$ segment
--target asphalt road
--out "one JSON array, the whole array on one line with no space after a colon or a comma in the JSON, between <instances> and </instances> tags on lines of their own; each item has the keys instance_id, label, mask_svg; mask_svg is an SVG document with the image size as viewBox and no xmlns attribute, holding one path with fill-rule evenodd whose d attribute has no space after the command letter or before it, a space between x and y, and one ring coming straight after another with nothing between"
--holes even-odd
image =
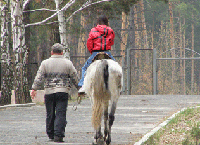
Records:
<instances>
[{"instance_id":1,"label":"asphalt road","mask_svg":"<svg viewBox=\"0 0 200 145\"><path fill-rule=\"evenodd\" d=\"M115 120L112 129L112 141L111 145L132 145L147 133L171 115L177 111L183 108L195 105L200 104L200 96L193 96L189 95L185 96L179 95L174 96L172 95L165 95L161 96L157 95L141 95L139 96L121 96L119 100L115 116ZM0 108L0 144L17 144L21 145L26 144L36 145L51 144L57 144L49 141L45 131L45 107L43 106L35 105L30 107L4 107ZM67 119L68 123L66 127L66 131L64 140L65 142L60 144L73 145L83 145L81 144L90 145L93 140L94 131L91 125L91 108L89 99L84 99L78 107L76 111L73 110L73 103L69 104L67 115Z\"/></svg>"}]
</instances>

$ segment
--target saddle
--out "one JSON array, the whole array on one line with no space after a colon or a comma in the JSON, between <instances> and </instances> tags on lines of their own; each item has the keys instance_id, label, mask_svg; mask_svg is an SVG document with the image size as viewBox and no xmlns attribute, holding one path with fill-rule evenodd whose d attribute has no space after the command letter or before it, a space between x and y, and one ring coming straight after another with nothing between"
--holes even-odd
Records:
<instances>
[{"instance_id":1,"label":"saddle","mask_svg":"<svg viewBox=\"0 0 200 145\"><path fill-rule=\"evenodd\" d=\"M97 55L93 58L92 62L94 62L96 60L108 59L112 59L110 57L107 53L103 52L101 52L97 53Z\"/></svg>"}]
</instances>

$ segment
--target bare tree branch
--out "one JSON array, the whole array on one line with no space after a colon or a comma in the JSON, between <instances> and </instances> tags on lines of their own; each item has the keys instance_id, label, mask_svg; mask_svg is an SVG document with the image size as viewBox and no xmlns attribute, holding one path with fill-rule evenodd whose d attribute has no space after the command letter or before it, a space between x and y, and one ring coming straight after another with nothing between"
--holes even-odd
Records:
<instances>
[{"instance_id":1,"label":"bare tree branch","mask_svg":"<svg viewBox=\"0 0 200 145\"><path fill-rule=\"evenodd\" d=\"M25 25L25 27L36 25L40 25L45 23L46 22L50 19L57 15L59 12L65 10L73 4L76 0L69 0L71 1L67 3L63 8L52 15L44 20L40 22L29 24ZM88 7L89 6L100 3L104 2L113 1L111 0L102 0L92 3L91 4L91 0L88 0L87 2L83 4L80 8L71 14L66 20L67 23L71 18L71 17L77 13L78 12ZM47 24L53 23L55 22L51 22Z\"/></svg>"},{"instance_id":2,"label":"bare tree branch","mask_svg":"<svg viewBox=\"0 0 200 145\"><path fill-rule=\"evenodd\" d=\"M102 0L92 3L91 4L91 0L88 1L84 4L83 4L81 8L80 8L76 11L72 13L73 14L69 16L66 20L67 23L71 18L71 17L77 13L78 12L84 9L89 6L100 3L104 2L113 1L111 0Z\"/></svg>"},{"instance_id":3,"label":"bare tree branch","mask_svg":"<svg viewBox=\"0 0 200 145\"><path fill-rule=\"evenodd\" d=\"M76 0L69 0L71 1L67 3L63 8L52 15L44 20L43 21L30 24L25 25L25 27L36 25L39 25L44 23L55 16L61 11L65 10L73 4Z\"/></svg>"},{"instance_id":4,"label":"bare tree branch","mask_svg":"<svg viewBox=\"0 0 200 145\"><path fill-rule=\"evenodd\" d=\"M31 0L26 0L23 4L23 10L24 10L26 6Z\"/></svg>"},{"instance_id":5,"label":"bare tree branch","mask_svg":"<svg viewBox=\"0 0 200 145\"><path fill-rule=\"evenodd\" d=\"M6 5L6 3L1 1L0 2L0 7L1 13Z\"/></svg>"},{"instance_id":6,"label":"bare tree branch","mask_svg":"<svg viewBox=\"0 0 200 145\"><path fill-rule=\"evenodd\" d=\"M49 11L56 12L58 10L54 10L43 8L41 9L37 9L33 10L23 11L24 12L29 12L42 11Z\"/></svg>"}]
</instances>

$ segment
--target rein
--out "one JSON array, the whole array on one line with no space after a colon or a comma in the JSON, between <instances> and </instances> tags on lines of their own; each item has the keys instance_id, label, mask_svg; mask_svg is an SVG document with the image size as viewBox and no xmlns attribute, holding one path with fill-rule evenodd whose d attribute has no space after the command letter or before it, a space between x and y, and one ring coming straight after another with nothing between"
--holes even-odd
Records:
<instances>
[{"instance_id":1,"label":"rein","mask_svg":"<svg viewBox=\"0 0 200 145\"><path fill-rule=\"evenodd\" d=\"M73 111L76 111L77 109L77 105L79 105L80 104L82 99L82 95L78 95L76 102L76 104L75 102L72 108Z\"/></svg>"}]
</instances>

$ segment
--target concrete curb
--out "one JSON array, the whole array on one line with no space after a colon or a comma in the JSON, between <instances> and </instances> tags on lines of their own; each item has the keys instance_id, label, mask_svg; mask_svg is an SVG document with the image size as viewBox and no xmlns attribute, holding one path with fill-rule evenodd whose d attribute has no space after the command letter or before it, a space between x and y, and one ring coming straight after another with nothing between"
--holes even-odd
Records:
<instances>
[{"instance_id":1,"label":"concrete curb","mask_svg":"<svg viewBox=\"0 0 200 145\"><path fill-rule=\"evenodd\" d=\"M189 108L184 108L179 111L175 113L165 121L164 122L160 124L156 127L153 129L148 133L142 137L143 138L134 144L135 145L142 145L155 133L161 128L167 125L169 122L170 121L178 114L181 112L185 111L185 110ZM188 107L191 108L195 108L193 107Z\"/></svg>"},{"instance_id":2,"label":"concrete curb","mask_svg":"<svg viewBox=\"0 0 200 145\"><path fill-rule=\"evenodd\" d=\"M4 109L10 107L28 107L36 105L36 103L29 103L25 104L12 104L1 106L0 105L0 109Z\"/></svg>"}]
</instances>

